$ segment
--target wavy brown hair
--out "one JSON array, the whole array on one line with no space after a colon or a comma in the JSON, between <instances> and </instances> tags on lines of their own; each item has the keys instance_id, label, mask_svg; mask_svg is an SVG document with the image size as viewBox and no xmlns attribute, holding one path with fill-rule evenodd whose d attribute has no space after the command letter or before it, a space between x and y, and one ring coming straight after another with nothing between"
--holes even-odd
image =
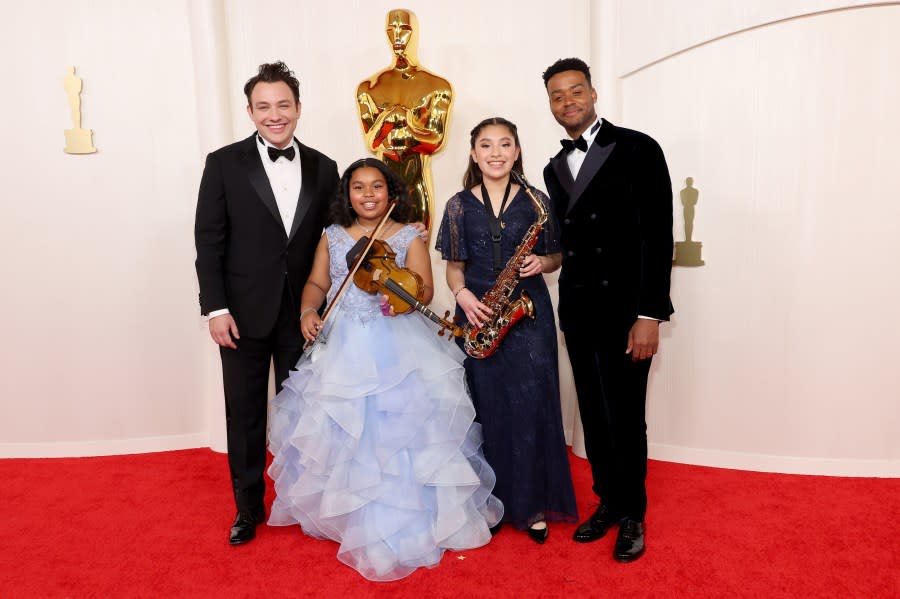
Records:
<instances>
[{"instance_id":1,"label":"wavy brown hair","mask_svg":"<svg viewBox=\"0 0 900 599\"><path fill-rule=\"evenodd\" d=\"M248 104L251 104L251 95L256 84L261 82L268 83L274 83L280 81L288 85L294 96L295 102L299 103L299 81L294 74L283 61L278 61L273 63L267 63L261 64L258 68L258 73L247 81L243 90L247 98Z\"/></svg>"}]
</instances>

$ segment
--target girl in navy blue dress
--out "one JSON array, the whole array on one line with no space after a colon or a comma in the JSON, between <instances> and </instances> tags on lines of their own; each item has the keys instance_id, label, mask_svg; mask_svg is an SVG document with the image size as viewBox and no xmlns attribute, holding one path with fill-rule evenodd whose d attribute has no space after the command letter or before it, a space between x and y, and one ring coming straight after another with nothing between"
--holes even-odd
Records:
<instances>
[{"instance_id":1,"label":"girl in navy blue dress","mask_svg":"<svg viewBox=\"0 0 900 599\"><path fill-rule=\"evenodd\" d=\"M561 262L558 228L546 194L534 190L549 217L535 246L520 264L518 285L511 298L517 298L524 289L534 302L536 318L519 320L511 329L495 353L483 359L466 358L465 365L469 386L484 436L484 454L498 476L493 493L505 504L504 521L524 530L538 543L544 543L549 533L547 521L575 522L577 513L562 424L559 387L557 333L551 300L542 274L557 270ZM436 245L447 263L447 282L457 302L456 314L462 322L480 326L489 318L489 308L481 301L537 219L535 206L524 190L510 179L510 170L522 171L522 160L516 126L505 119L493 118L480 122L472 131L470 159L463 183L464 189L451 198L446 205ZM491 230L492 218L500 238L496 246Z\"/></svg>"}]
</instances>

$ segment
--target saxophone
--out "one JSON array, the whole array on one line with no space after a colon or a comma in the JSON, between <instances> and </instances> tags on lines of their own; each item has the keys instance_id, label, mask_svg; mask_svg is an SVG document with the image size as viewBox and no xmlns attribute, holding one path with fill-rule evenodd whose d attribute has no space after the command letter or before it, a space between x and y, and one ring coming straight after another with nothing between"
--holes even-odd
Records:
<instances>
[{"instance_id":1,"label":"saxophone","mask_svg":"<svg viewBox=\"0 0 900 599\"><path fill-rule=\"evenodd\" d=\"M532 300L523 289L518 299L510 300L518 282L520 265L536 244L543 225L548 219L547 213L541 201L536 197L524 176L514 171L509 172L516 183L522 186L533 203L537 216L518 247L498 276L492 288L487 291L480 301L493 311L490 319L478 329L469 324L463 330L464 341L463 346L466 353L473 358L482 359L495 353L509 329L524 317L535 318L535 310Z\"/></svg>"}]
</instances>

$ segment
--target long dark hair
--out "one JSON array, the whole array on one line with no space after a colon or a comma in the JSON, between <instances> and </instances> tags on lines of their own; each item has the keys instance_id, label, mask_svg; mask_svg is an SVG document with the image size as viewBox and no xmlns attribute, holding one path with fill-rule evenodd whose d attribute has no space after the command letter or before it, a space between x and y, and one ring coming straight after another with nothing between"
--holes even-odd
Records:
<instances>
[{"instance_id":1,"label":"long dark hair","mask_svg":"<svg viewBox=\"0 0 900 599\"><path fill-rule=\"evenodd\" d=\"M388 188L388 199L397 201L397 205L391 214L391 218L398 223L408 223L413 211L413 206L409 196L407 184L383 162L375 158L368 157L357 160L347 167L341 178L338 191L330 207L330 221L345 227L351 226L357 215L353 209L350 200L350 180L353 173L360 168L369 167L379 170L384 177Z\"/></svg>"},{"instance_id":2,"label":"long dark hair","mask_svg":"<svg viewBox=\"0 0 900 599\"><path fill-rule=\"evenodd\" d=\"M516 125L507 119L500 117L491 117L480 122L473 128L470 134L470 148L474 149L478 137L483 129L488 126L495 125L506 127L512 136L516 146L519 150L519 155L513 166L513 170L523 173L523 164L522 153ZM483 175L479 167L470 154L467 169L463 178L463 188L469 189L482 183L483 179Z\"/></svg>"}]
</instances>

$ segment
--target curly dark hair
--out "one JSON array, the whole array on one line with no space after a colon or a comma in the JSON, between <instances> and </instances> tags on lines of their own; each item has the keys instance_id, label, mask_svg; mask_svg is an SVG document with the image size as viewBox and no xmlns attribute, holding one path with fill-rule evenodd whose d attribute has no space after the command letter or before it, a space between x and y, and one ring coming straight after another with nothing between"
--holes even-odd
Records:
<instances>
[{"instance_id":1,"label":"curly dark hair","mask_svg":"<svg viewBox=\"0 0 900 599\"><path fill-rule=\"evenodd\" d=\"M265 63L258 66L258 74L250 78L246 83L243 90L247 98L248 104L251 104L251 95L256 84L261 82L268 83L272 83L280 81L286 83L293 93L296 102L299 103L299 81L283 61L278 61L273 63Z\"/></svg>"},{"instance_id":2,"label":"curly dark hair","mask_svg":"<svg viewBox=\"0 0 900 599\"><path fill-rule=\"evenodd\" d=\"M391 218L398 223L409 223L413 213L413 205L408 192L408 186L400 177L381 161L375 158L368 157L357 160L347 167L341 178L338 191L331 204L329 218L330 222L346 227L350 227L357 216L351 205L349 192L350 180L353 173L360 168L368 167L375 168L381 172L384 177L388 187L388 199L397 201L397 205L391 214Z\"/></svg>"},{"instance_id":3,"label":"curly dark hair","mask_svg":"<svg viewBox=\"0 0 900 599\"><path fill-rule=\"evenodd\" d=\"M545 89L550 78L561 72L568 71L578 71L584 74L588 85L591 85L590 67L584 61L578 58L566 58L558 60L545 70L542 75Z\"/></svg>"},{"instance_id":4,"label":"curly dark hair","mask_svg":"<svg viewBox=\"0 0 900 599\"><path fill-rule=\"evenodd\" d=\"M510 132L517 148L519 148L519 155L512 168L514 170L519 173L523 173L523 161L521 148L516 125L507 119L500 117L492 117L483 120L474 127L470 133L470 148L474 149L478 137L484 128L491 125L497 125L506 127ZM475 162L470 153L467 169L463 177L463 188L469 189L482 183L483 179L483 175L477 163Z\"/></svg>"}]
</instances>

